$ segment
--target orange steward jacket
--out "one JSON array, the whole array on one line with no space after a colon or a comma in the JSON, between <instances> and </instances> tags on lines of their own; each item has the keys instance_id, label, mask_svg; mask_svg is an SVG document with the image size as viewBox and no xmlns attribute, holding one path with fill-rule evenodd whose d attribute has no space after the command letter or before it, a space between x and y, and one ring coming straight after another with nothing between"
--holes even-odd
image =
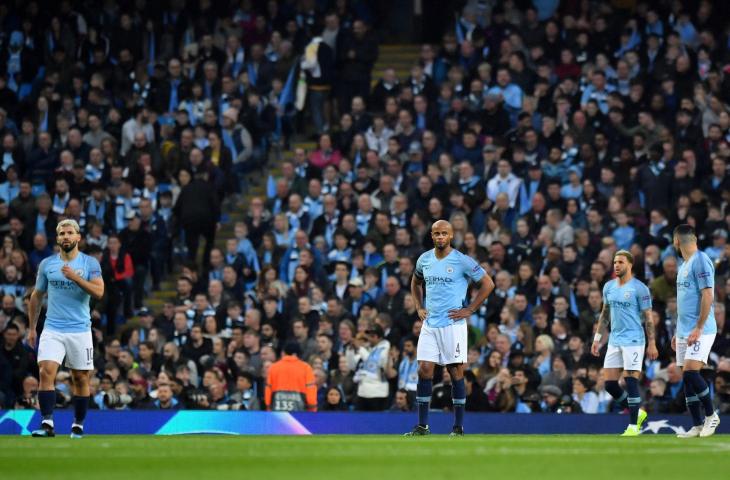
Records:
<instances>
[{"instance_id":1,"label":"orange steward jacket","mask_svg":"<svg viewBox=\"0 0 730 480\"><path fill-rule=\"evenodd\" d=\"M317 407L317 389L313 371L310 365L293 355L284 355L280 360L271 365L265 387L265 403L268 410L290 410L293 408L282 407L278 407L275 403L272 407L272 400L278 392L299 393L306 404L306 409L310 411L316 411Z\"/></svg>"}]
</instances>

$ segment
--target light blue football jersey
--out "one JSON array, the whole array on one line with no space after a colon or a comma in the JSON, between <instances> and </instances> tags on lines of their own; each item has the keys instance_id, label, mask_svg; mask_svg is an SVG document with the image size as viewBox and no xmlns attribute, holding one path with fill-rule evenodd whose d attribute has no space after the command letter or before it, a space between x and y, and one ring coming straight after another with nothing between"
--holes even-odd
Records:
<instances>
[{"instance_id":1,"label":"light blue football jersey","mask_svg":"<svg viewBox=\"0 0 730 480\"><path fill-rule=\"evenodd\" d=\"M74 282L66 278L61 270L66 263L61 258L59 253L43 260L39 266L35 288L41 292L47 292L48 296L46 317L44 328L61 333L79 333L89 331L91 327L89 295ZM92 280L101 276L101 269L98 261L93 257L80 252L77 256L68 263L80 277L88 281Z\"/></svg>"},{"instance_id":2,"label":"light blue football jersey","mask_svg":"<svg viewBox=\"0 0 730 480\"><path fill-rule=\"evenodd\" d=\"M647 286L635 278L621 286L617 278L605 283L603 290L603 302L609 306L611 329L608 343L612 346L636 346L645 344L645 335L642 320L642 311L652 308L651 294Z\"/></svg>"},{"instance_id":3,"label":"light blue football jersey","mask_svg":"<svg viewBox=\"0 0 730 480\"><path fill-rule=\"evenodd\" d=\"M714 288L715 269L712 260L703 252L698 250L693 256L679 267L677 278L677 338L686 339L697 324L699 318L701 293L704 288ZM714 305L712 305L703 329L702 334L717 334L717 327L714 312Z\"/></svg>"},{"instance_id":4,"label":"light blue football jersey","mask_svg":"<svg viewBox=\"0 0 730 480\"><path fill-rule=\"evenodd\" d=\"M462 308L468 304L466 296L470 281L480 281L486 274L485 270L472 258L454 249L444 258L440 260L436 258L434 248L420 256L416 264L415 275L424 279L425 286L425 307L428 313L425 324L433 328L440 328L466 321L463 319L455 322L447 316L449 311Z\"/></svg>"}]
</instances>

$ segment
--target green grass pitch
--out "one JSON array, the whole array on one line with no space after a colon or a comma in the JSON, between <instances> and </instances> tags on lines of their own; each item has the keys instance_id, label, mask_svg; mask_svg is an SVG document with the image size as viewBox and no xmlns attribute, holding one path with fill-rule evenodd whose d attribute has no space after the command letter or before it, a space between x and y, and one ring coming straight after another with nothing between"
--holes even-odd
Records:
<instances>
[{"instance_id":1,"label":"green grass pitch","mask_svg":"<svg viewBox=\"0 0 730 480\"><path fill-rule=\"evenodd\" d=\"M408 480L431 479L551 479L622 480L628 478L665 479L730 479L730 436L720 435L706 439L681 440L670 436L647 435L636 438L600 435L474 435L452 439L443 435L415 438L392 436L354 436L88 436L80 441L58 436L52 439L35 439L27 437L0 437L0 478L7 480L25 479L42 480L91 478L102 480L139 480L243 478L278 479L362 479L373 480L400 479Z\"/></svg>"}]
</instances>

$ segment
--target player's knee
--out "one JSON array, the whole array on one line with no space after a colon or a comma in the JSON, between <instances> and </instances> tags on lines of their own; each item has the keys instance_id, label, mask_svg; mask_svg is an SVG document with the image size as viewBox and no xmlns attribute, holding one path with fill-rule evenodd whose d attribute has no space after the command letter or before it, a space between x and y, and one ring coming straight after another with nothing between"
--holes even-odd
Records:
<instances>
[{"instance_id":1,"label":"player's knee","mask_svg":"<svg viewBox=\"0 0 730 480\"><path fill-rule=\"evenodd\" d=\"M418 370L418 374L420 379L433 379L434 367L430 365L421 365Z\"/></svg>"},{"instance_id":2,"label":"player's knee","mask_svg":"<svg viewBox=\"0 0 730 480\"><path fill-rule=\"evenodd\" d=\"M72 379L75 385L83 385L87 383L89 378L87 372L85 371L72 371Z\"/></svg>"},{"instance_id":3,"label":"player's knee","mask_svg":"<svg viewBox=\"0 0 730 480\"><path fill-rule=\"evenodd\" d=\"M448 368L449 374L453 382L454 381L458 381L464 378L463 368L460 368L460 366L453 366L455 367L450 367Z\"/></svg>"},{"instance_id":4,"label":"player's knee","mask_svg":"<svg viewBox=\"0 0 730 480\"><path fill-rule=\"evenodd\" d=\"M41 364L39 367L39 373L42 379L43 378L54 378L56 374L57 368L53 366L46 364Z\"/></svg>"}]
</instances>

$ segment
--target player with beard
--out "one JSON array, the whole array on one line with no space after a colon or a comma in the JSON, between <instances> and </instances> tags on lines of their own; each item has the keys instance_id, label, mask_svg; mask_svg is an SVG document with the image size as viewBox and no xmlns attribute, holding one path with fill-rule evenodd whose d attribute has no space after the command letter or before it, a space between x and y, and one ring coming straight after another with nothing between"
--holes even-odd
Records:
<instances>
[{"instance_id":1,"label":"player with beard","mask_svg":"<svg viewBox=\"0 0 730 480\"><path fill-rule=\"evenodd\" d=\"M641 427L647 417L647 413L640 407L639 379L641 374L645 348L649 359L655 360L658 355L655 340L655 327L651 318L652 302L650 291L644 283L633 277L632 268L634 261L633 255L625 250L619 250L614 255L613 262L616 278L606 283L603 290L603 309L597 321L597 326L591 351L594 356L600 356L602 332L610 323L610 333L607 350L604 362L605 388L623 408L628 407L630 414L630 423L622 436L638 436L641 432ZM618 382L623 371L627 391L622 390ZM642 325L642 317L646 333L646 339Z\"/></svg>"},{"instance_id":2,"label":"player with beard","mask_svg":"<svg viewBox=\"0 0 730 480\"><path fill-rule=\"evenodd\" d=\"M450 223L444 220L437 220L430 230L435 248L426 252L419 257L411 283L411 292L415 301L419 318L424 322L417 345L418 375L417 391L418 423L406 436L430 435L428 419L432 390L432 382L435 364L445 365L451 378L455 420L451 436L460 436L464 435L463 418L466 400L466 392L464 380L464 365L467 361L467 321L482 304L494 288L494 283L481 266L472 258L452 248L453 229ZM471 303L467 302L467 293L471 282L479 289L476 297ZM423 292L425 283L425 307Z\"/></svg>"},{"instance_id":3,"label":"player with beard","mask_svg":"<svg viewBox=\"0 0 730 480\"><path fill-rule=\"evenodd\" d=\"M105 291L99 263L95 258L80 252L77 247L81 239L79 226L76 221L68 219L60 222L56 228L57 242L61 250L58 254L44 259L39 266L35 288L30 298L29 313L30 327L28 331L28 344L34 348L36 341L36 327L43 295L48 294L46 319L38 344L38 360L40 375L38 398L42 417L41 428L32 432L33 437L54 437L53 411L56 401L55 378L62 361L66 357L66 366L71 369L74 416L70 438L81 438L83 434L83 424L89 404L89 379L94 359L89 299L101 299Z\"/></svg>"}]
</instances>

